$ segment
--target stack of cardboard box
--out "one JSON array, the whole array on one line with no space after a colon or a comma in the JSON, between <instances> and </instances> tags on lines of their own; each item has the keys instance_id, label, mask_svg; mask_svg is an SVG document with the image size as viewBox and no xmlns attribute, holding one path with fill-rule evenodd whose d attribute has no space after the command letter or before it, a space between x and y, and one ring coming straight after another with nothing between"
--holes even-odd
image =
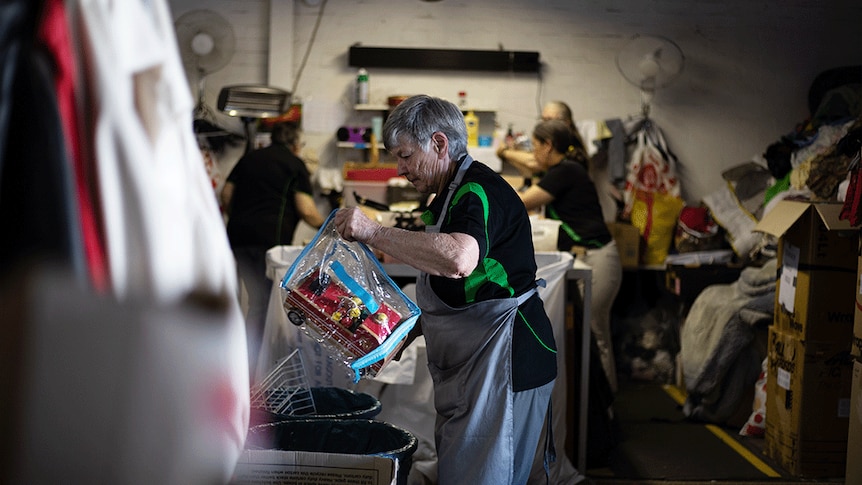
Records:
<instances>
[{"instance_id":1,"label":"stack of cardboard box","mask_svg":"<svg viewBox=\"0 0 862 485\"><path fill-rule=\"evenodd\" d=\"M862 483L862 437L862 250L860 250L858 258L857 274L855 289L855 310L851 351L853 358L853 368L851 388L851 395L849 409L849 420L845 484Z\"/></svg>"},{"instance_id":2,"label":"stack of cardboard box","mask_svg":"<svg viewBox=\"0 0 862 485\"><path fill-rule=\"evenodd\" d=\"M778 255L779 275L776 293L775 320L769 330L765 451L791 474L812 477L839 477L844 475L847 462L848 425L850 410L850 392L854 363L850 353L856 299L853 294L857 289L858 249L858 230L839 218L841 204L782 201L758 223L756 229L779 237Z\"/></svg>"}]
</instances>

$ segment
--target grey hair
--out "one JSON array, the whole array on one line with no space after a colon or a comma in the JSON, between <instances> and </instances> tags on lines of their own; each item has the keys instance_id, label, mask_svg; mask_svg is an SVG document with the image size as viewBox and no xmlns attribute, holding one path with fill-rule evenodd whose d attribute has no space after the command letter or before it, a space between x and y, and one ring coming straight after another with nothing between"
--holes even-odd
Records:
<instances>
[{"instance_id":1,"label":"grey hair","mask_svg":"<svg viewBox=\"0 0 862 485\"><path fill-rule=\"evenodd\" d=\"M391 111L383 127L382 137L385 148L389 150L406 143L414 144L427 151L430 146L432 134L439 131L447 136L449 143L448 153L451 160L458 160L467 153L466 146L467 135L465 122L461 110L454 104L443 99L424 95L415 95L403 101Z\"/></svg>"}]
</instances>

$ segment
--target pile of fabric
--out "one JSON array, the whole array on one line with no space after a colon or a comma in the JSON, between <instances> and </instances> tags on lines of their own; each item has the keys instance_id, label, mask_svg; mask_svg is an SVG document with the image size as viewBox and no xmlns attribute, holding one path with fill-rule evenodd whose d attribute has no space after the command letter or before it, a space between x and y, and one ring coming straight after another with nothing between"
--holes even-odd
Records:
<instances>
[{"instance_id":1,"label":"pile of fabric","mask_svg":"<svg viewBox=\"0 0 862 485\"><path fill-rule=\"evenodd\" d=\"M721 174L727 183L703 199L713 218L724 230L728 241L741 261L747 262L761 258L760 250L771 241L752 231L758 220L780 200L787 197L799 197L811 200L844 202L843 217L855 225L862 223L862 190L860 186L859 156L862 143L862 65L833 68L820 73L811 84L808 97L810 116L767 147L763 154Z\"/></svg>"},{"instance_id":2,"label":"pile of fabric","mask_svg":"<svg viewBox=\"0 0 862 485\"><path fill-rule=\"evenodd\" d=\"M757 325L769 325L773 320L777 270L776 259L771 259L761 267L749 267L744 269L736 282L726 285L712 285L703 290L693 304L681 329L681 360L687 394L684 410L686 416L693 419L721 423L727 420L736 413L743 397L748 393L761 371L762 353L755 345Z\"/></svg>"}]
</instances>

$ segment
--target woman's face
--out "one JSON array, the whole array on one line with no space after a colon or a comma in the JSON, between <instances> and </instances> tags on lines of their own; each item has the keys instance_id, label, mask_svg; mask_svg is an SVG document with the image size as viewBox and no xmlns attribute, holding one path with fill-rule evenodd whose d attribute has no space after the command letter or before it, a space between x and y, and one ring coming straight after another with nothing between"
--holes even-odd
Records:
<instances>
[{"instance_id":1,"label":"woman's face","mask_svg":"<svg viewBox=\"0 0 862 485\"><path fill-rule=\"evenodd\" d=\"M402 144L392 148L390 152L397 159L397 175L404 176L421 194L430 194L438 191L447 178L448 154L432 139L427 150L423 150L421 146L411 143Z\"/></svg>"},{"instance_id":2,"label":"woman's face","mask_svg":"<svg viewBox=\"0 0 862 485\"><path fill-rule=\"evenodd\" d=\"M533 157L542 169L546 169L549 168L550 158L552 148L550 143L539 139L535 137L532 137L532 147Z\"/></svg>"}]
</instances>

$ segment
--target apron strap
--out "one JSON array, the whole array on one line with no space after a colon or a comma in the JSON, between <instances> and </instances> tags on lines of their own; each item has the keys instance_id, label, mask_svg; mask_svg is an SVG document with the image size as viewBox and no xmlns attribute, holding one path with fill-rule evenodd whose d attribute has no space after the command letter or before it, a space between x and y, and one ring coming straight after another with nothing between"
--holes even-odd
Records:
<instances>
[{"instance_id":1,"label":"apron strap","mask_svg":"<svg viewBox=\"0 0 862 485\"><path fill-rule=\"evenodd\" d=\"M517 306L519 307L535 294L537 294L538 291L536 287L533 287L533 288L523 293L517 297Z\"/></svg>"},{"instance_id":2,"label":"apron strap","mask_svg":"<svg viewBox=\"0 0 862 485\"><path fill-rule=\"evenodd\" d=\"M473 161L472 157L468 153L465 157L455 176L448 186L442 209L438 219L433 226L426 227L426 232L438 232L448 210L449 203L457 188L461 183L467 170Z\"/></svg>"}]
</instances>

